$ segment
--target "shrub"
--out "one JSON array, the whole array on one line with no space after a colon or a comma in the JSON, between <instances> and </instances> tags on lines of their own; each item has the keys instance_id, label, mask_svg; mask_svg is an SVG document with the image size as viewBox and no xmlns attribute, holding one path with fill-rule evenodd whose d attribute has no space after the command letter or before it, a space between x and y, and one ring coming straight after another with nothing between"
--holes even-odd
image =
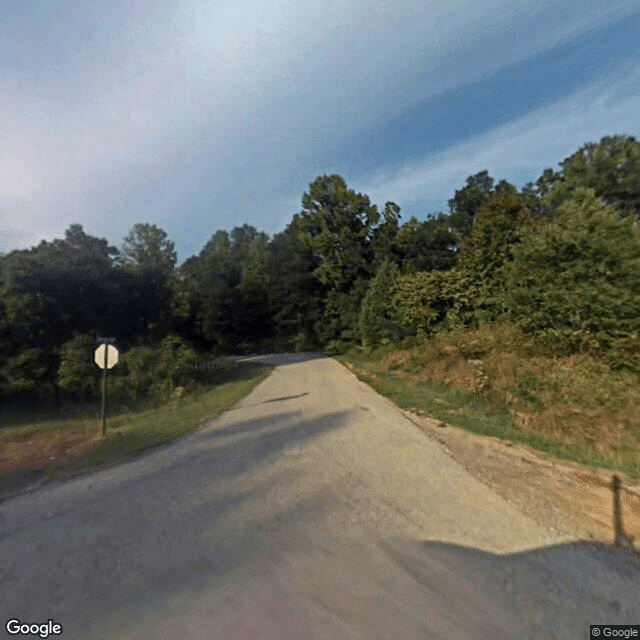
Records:
<instances>
[{"instance_id":1,"label":"shrub","mask_svg":"<svg viewBox=\"0 0 640 640\"><path fill-rule=\"evenodd\" d=\"M582 351L605 355L621 365L638 367L637 356L625 356L632 343L630 337L640 335L640 233L630 218L621 218L617 212L603 205L591 189L579 188L558 209L553 223L524 234L521 244L514 249L514 259L509 268L506 298L509 315L549 351L558 355Z\"/></svg>"},{"instance_id":2,"label":"shrub","mask_svg":"<svg viewBox=\"0 0 640 640\"><path fill-rule=\"evenodd\" d=\"M390 297L399 275L398 267L386 260L381 266L371 282L363 300L358 320L359 334L365 348L371 348L383 344L395 343L401 340L404 333L395 318L395 309L390 303Z\"/></svg>"},{"instance_id":3,"label":"shrub","mask_svg":"<svg viewBox=\"0 0 640 640\"><path fill-rule=\"evenodd\" d=\"M82 400L95 397L98 390L98 383L100 376L100 370L94 361L95 342L92 336L85 334L76 334L73 338L62 345L60 361L57 374L57 384L60 389L75 399Z\"/></svg>"}]
</instances>

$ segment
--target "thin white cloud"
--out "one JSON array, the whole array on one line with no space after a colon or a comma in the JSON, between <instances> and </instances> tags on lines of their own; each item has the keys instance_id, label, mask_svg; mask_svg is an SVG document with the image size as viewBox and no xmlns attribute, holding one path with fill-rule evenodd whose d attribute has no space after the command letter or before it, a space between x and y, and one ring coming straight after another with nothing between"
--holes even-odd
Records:
<instances>
[{"instance_id":1,"label":"thin white cloud","mask_svg":"<svg viewBox=\"0 0 640 640\"><path fill-rule=\"evenodd\" d=\"M638 9L636 0L607 3L591 0L563 5L525 0L447 1L398 0L394 2L297 0L247 1L170 0L89 4L70 0L56 5L76 17L58 24L54 15L38 24L23 17L20 25L5 19L0 36L24 56L22 66L11 65L12 56L0 57L0 130L6 141L0 160L0 233L26 236L58 234L73 221L120 239L135 220L151 218L174 226L167 229L174 238L187 223L175 211L190 211L188 204L203 182L220 196L211 206L228 207L242 193L255 184L254 208L274 209L259 202L263 187L285 172L332 148L343 137L403 111L410 104L523 59L594 26ZM420 196L419 179L404 177L405 198ZM290 197L273 194L274 203Z\"/></svg>"},{"instance_id":2,"label":"thin white cloud","mask_svg":"<svg viewBox=\"0 0 640 640\"><path fill-rule=\"evenodd\" d=\"M427 158L413 166L407 166L393 172L380 171L362 180L362 190L369 194L375 202L394 201L401 205L434 200L434 194L453 194L454 190L462 186L467 176L487 168L495 179L507 178L512 181L535 181L545 167L554 166L589 141L597 141L605 135L620 134L640 135L640 127L636 115L640 110L640 72L614 84L603 83L578 92L554 104Z\"/></svg>"}]
</instances>

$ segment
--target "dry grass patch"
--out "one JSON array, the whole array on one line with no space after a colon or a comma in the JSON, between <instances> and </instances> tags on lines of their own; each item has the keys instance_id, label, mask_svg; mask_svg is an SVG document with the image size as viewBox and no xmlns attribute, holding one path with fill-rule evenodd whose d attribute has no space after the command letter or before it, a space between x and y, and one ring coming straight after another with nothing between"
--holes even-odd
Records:
<instances>
[{"instance_id":1,"label":"dry grass patch","mask_svg":"<svg viewBox=\"0 0 640 640\"><path fill-rule=\"evenodd\" d=\"M0 430L0 498L20 490L34 482L66 476L133 459L143 452L162 445L189 434L233 405L270 374L272 367L259 363L243 362L239 367L219 373L217 383L198 390L191 395L154 409L110 416L107 421L108 429L106 436L102 438L100 420L90 417L72 420L50 420L32 424L25 424L19 421L20 426L6 427Z\"/></svg>"},{"instance_id":2,"label":"dry grass patch","mask_svg":"<svg viewBox=\"0 0 640 640\"><path fill-rule=\"evenodd\" d=\"M443 385L449 390L461 393L459 402L464 405L463 395L469 397L469 402L483 402L486 409L507 415L513 426L535 436L584 448L594 454L594 460L608 460L613 468L630 469L630 473L640 473L640 379L633 373L612 370L607 364L588 354L576 354L564 357L540 355L514 326L498 325L475 330L459 330L440 333L430 340L412 349L393 350L386 348L383 354L371 354L363 369L383 376L390 372L409 389L422 385ZM423 406L434 413L439 403L425 397ZM447 415L459 415L456 406L449 406ZM441 395L434 386L435 395Z\"/></svg>"},{"instance_id":3,"label":"dry grass patch","mask_svg":"<svg viewBox=\"0 0 640 640\"><path fill-rule=\"evenodd\" d=\"M57 463L78 457L95 448L101 446L103 440L98 433L88 434L84 431L71 429L45 433L34 434L27 439L19 437L0 439L0 475L7 475L14 472L18 469L40 468L53 466Z\"/></svg>"},{"instance_id":4,"label":"dry grass patch","mask_svg":"<svg viewBox=\"0 0 640 640\"><path fill-rule=\"evenodd\" d=\"M381 361L381 369L385 371L393 371L406 368L411 361L412 356L411 352L398 350L391 353Z\"/></svg>"}]
</instances>

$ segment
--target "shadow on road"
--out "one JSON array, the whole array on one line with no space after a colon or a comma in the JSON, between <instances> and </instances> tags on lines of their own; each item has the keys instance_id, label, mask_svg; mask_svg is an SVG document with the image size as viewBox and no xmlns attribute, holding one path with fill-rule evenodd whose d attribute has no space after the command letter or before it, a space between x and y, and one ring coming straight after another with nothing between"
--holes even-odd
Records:
<instances>
[{"instance_id":1,"label":"shadow on road","mask_svg":"<svg viewBox=\"0 0 640 640\"><path fill-rule=\"evenodd\" d=\"M267 403L283 401L287 400L300 398L309 395L309 392L305 392L296 395L286 396L274 398L262 401L264 402L262 403Z\"/></svg>"},{"instance_id":2,"label":"shadow on road","mask_svg":"<svg viewBox=\"0 0 640 640\"><path fill-rule=\"evenodd\" d=\"M119 606L133 610L142 602L152 603L165 592L194 588L240 564L247 555L264 552L261 536L281 529L289 511L292 519L311 520L322 511L323 497L275 504L270 497L276 486L289 487L295 476L289 471L286 478L273 473L251 481L252 489L243 484L266 460L287 446L340 427L348 419L349 411L339 411L301 422L297 413L285 412L263 419L238 422L221 429L210 429L148 454L138 460L67 483L53 483L27 499L38 501L22 516L18 497L2 506L6 516L4 531L0 531L0 582L5 588L0 610L25 619L47 619L53 610L75 622L67 627L69 632ZM39 578L28 579L36 567ZM65 498L53 498L58 490Z\"/></svg>"},{"instance_id":3,"label":"shadow on road","mask_svg":"<svg viewBox=\"0 0 640 640\"><path fill-rule=\"evenodd\" d=\"M320 352L309 352L307 353L286 353L260 354L245 356L235 358L240 362L246 361L259 362L275 366L281 366L302 363L322 359L327 359L330 357Z\"/></svg>"},{"instance_id":4,"label":"shadow on road","mask_svg":"<svg viewBox=\"0 0 640 640\"><path fill-rule=\"evenodd\" d=\"M631 550L617 549L602 543L579 541L551 546L508 555L499 555L444 542L427 541L393 540L382 545L389 557L434 597L434 602L452 610L451 603L464 601L465 595L469 598L467 608L478 594L489 601L495 610L517 614L523 629L513 630L515 637L572 639L589 636L589 624L637 624L640 620L640 555ZM460 631L464 631L464 623L473 624L471 617L460 613Z\"/></svg>"},{"instance_id":5,"label":"shadow on road","mask_svg":"<svg viewBox=\"0 0 640 640\"><path fill-rule=\"evenodd\" d=\"M222 438L250 433L255 434L255 438L249 439L244 438L232 447L239 447L239 453L246 463L261 462L262 455L278 450L290 442L299 442L308 438L318 436L327 431L339 428L349 419L354 409L328 412L314 419L299 421L299 412L293 411L280 413L274 416L237 422L227 427L220 428L206 429L196 434L195 438L200 442L213 441ZM212 455L209 450L207 456Z\"/></svg>"}]
</instances>

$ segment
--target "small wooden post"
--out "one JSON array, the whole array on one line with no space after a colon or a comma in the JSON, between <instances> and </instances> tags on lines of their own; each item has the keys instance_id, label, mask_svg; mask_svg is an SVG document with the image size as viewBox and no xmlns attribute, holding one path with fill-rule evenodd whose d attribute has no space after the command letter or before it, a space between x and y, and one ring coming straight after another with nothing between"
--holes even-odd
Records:
<instances>
[{"instance_id":1,"label":"small wooden post","mask_svg":"<svg viewBox=\"0 0 640 640\"><path fill-rule=\"evenodd\" d=\"M622 511L620 494L621 482L618 475L614 473L612 482L613 496L613 513L614 535L614 545L618 547L622 546L624 537L622 519Z\"/></svg>"}]
</instances>

